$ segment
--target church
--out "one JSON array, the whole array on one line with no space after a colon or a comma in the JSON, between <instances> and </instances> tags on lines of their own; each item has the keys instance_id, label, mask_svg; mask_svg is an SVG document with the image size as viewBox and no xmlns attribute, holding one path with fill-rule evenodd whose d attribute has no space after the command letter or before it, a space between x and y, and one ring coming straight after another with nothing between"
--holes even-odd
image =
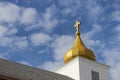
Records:
<instances>
[{"instance_id":1,"label":"church","mask_svg":"<svg viewBox=\"0 0 120 80\"><path fill-rule=\"evenodd\" d=\"M76 21L76 23L74 27L76 28L76 38L72 47L69 51L65 53L64 58L64 65L59 68L59 69L54 72L52 72L45 70L29 66L14 62L8 61L9 60L0 59L0 80L109 80L109 66L104 64L102 64L96 61L96 58L93 51L87 48L82 41L80 34L79 27L81 23L78 21Z\"/></svg>"}]
</instances>

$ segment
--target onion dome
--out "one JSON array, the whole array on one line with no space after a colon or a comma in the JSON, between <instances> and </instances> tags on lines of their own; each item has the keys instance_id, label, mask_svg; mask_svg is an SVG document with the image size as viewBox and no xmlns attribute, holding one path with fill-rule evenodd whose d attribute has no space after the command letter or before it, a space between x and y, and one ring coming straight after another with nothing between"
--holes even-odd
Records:
<instances>
[{"instance_id":1,"label":"onion dome","mask_svg":"<svg viewBox=\"0 0 120 80\"><path fill-rule=\"evenodd\" d=\"M76 23L74 27L76 28L76 38L72 48L64 55L64 63L66 63L70 61L74 58L78 56L80 56L91 60L96 61L95 56L92 50L91 50L87 48L86 47L83 43L80 36L79 28L80 22L78 21L76 21Z\"/></svg>"}]
</instances>

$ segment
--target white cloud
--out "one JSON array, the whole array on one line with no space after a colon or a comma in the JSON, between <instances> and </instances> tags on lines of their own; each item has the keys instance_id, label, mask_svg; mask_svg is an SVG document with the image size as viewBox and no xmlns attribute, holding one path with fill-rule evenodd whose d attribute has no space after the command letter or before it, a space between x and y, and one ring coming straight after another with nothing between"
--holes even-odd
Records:
<instances>
[{"instance_id":1,"label":"white cloud","mask_svg":"<svg viewBox=\"0 0 120 80\"><path fill-rule=\"evenodd\" d=\"M19 41L14 44L20 48L23 48L27 47L28 43L27 41L23 40L24 41Z\"/></svg>"},{"instance_id":2,"label":"white cloud","mask_svg":"<svg viewBox=\"0 0 120 80\"><path fill-rule=\"evenodd\" d=\"M80 9L82 2L81 0L58 0L59 5L62 7L61 13L65 16L68 15L75 16L77 12L81 10L81 7Z\"/></svg>"},{"instance_id":3,"label":"white cloud","mask_svg":"<svg viewBox=\"0 0 120 80\"><path fill-rule=\"evenodd\" d=\"M50 53L49 50L50 49L43 49L39 51L38 50L38 54L41 54L39 55L46 53Z\"/></svg>"},{"instance_id":4,"label":"white cloud","mask_svg":"<svg viewBox=\"0 0 120 80\"><path fill-rule=\"evenodd\" d=\"M13 42L13 39L9 37L0 37L0 46L5 46L3 47L8 46Z\"/></svg>"},{"instance_id":5,"label":"white cloud","mask_svg":"<svg viewBox=\"0 0 120 80\"><path fill-rule=\"evenodd\" d=\"M115 43L116 42L120 42L120 24L118 24L114 29L113 31L117 33L116 34L114 38Z\"/></svg>"},{"instance_id":6,"label":"white cloud","mask_svg":"<svg viewBox=\"0 0 120 80\"><path fill-rule=\"evenodd\" d=\"M20 45L20 43L19 43L22 38L17 39L19 38L17 37L15 37L16 32L17 34L17 29L14 27L10 27L2 26L1 24L0 29L0 46L8 47L13 46L14 43L16 43ZM24 43L22 46L25 45ZM18 45L17 44L17 46L18 46ZM20 46L19 45L19 47L20 47Z\"/></svg>"},{"instance_id":7,"label":"white cloud","mask_svg":"<svg viewBox=\"0 0 120 80\"><path fill-rule=\"evenodd\" d=\"M14 50L19 49L26 49L28 46L28 41L26 37L19 37L13 36L11 37L0 37L0 46L7 47L5 48L10 47L12 49L16 49Z\"/></svg>"},{"instance_id":8,"label":"white cloud","mask_svg":"<svg viewBox=\"0 0 120 80\"><path fill-rule=\"evenodd\" d=\"M113 80L119 80L120 78L119 74L120 72L120 57L119 59L120 53L119 54L120 50L120 48L119 50L120 44L119 46L111 47L113 48L109 48L105 47L107 48L103 51L102 55L104 58L104 62L109 65L110 65L110 76L112 79Z\"/></svg>"},{"instance_id":9,"label":"white cloud","mask_svg":"<svg viewBox=\"0 0 120 80\"><path fill-rule=\"evenodd\" d=\"M38 19L36 19L37 17L37 13L36 9L32 8L26 8L28 9L24 9L21 17L21 23L25 24L29 24L36 23L34 22Z\"/></svg>"},{"instance_id":10,"label":"white cloud","mask_svg":"<svg viewBox=\"0 0 120 80\"><path fill-rule=\"evenodd\" d=\"M120 22L120 11L118 9L117 11L113 11L112 14L112 20L114 20Z\"/></svg>"},{"instance_id":11,"label":"white cloud","mask_svg":"<svg viewBox=\"0 0 120 80\"><path fill-rule=\"evenodd\" d=\"M47 31L49 32L50 31L55 27L58 25L59 21L59 18L58 20L56 16L58 9L55 7L57 6L51 5L50 7L46 8L45 12L40 15L39 17L40 17L37 22L37 23L34 24L26 28L26 30L30 30L38 28L42 28Z\"/></svg>"},{"instance_id":12,"label":"white cloud","mask_svg":"<svg viewBox=\"0 0 120 80\"><path fill-rule=\"evenodd\" d=\"M63 65L63 62L61 61L54 61L56 62L52 61L54 62L50 61L45 62L42 66L37 66L46 70L52 71L56 71L59 67Z\"/></svg>"},{"instance_id":13,"label":"white cloud","mask_svg":"<svg viewBox=\"0 0 120 80\"><path fill-rule=\"evenodd\" d=\"M65 15L67 15L71 13L71 8L66 8L62 10L61 13Z\"/></svg>"},{"instance_id":14,"label":"white cloud","mask_svg":"<svg viewBox=\"0 0 120 80\"><path fill-rule=\"evenodd\" d=\"M119 74L120 72L120 63L118 63L113 67L112 68L110 71L112 80L119 80L120 78Z\"/></svg>"},{"instance_id":15,"label":"white cloud","mask_svg":"<svg viewBox=\"0 0 120 80\"><path fill-rule=\"evenodd\" d=\"M94 21L100 20L101 17L100 16L102 13L104 13L104 8L97 1L94 0L88 0L86 1L86 9L87 9L88 13L87 15L88 15L88 18L93 21L94 20ZM100 18L97 17L100 17Z\"/></svg>"},{"instance_id":16,"label":"white cloud","mask_svg":"<svg viewBox=\"0 0 120 80\"><path fill-rule=\"evenodd\" d=\"M14 42L10 44L14 46L13 47L20 49L24 49L28 47L28 41L26 37L15 37L14 40Z\"/></svg>"},{"instance_id":17,"label":"white cloud","mask_svg":"<svg viewBox=\"0 0 120 80\"><path fill-rule=\"evenodd\" d=\"M56 15L58 12L58 8L54 5L49 6L51 7L46 8L44 12L41 12L41 13L39 16L37 10L34 8L29 7L27 8L18 6L18 5L10 3L0 2L0 24L5 23L15 25L16 23L20 25L24 24L27 27L22 27L26 30L31 30L39 28L41 28L47 31L50 31L51 30L58 25L59 21L59 20Z\"/></svg>"},{"instance_id":18,"label":"white cloud","mask_svg":"<svg viewBox=\"0 0 120 80\"><path fill-rule=\"evenodd\" d=\"M35 33L31 35L30 38L31 41L34 46L44 45L45 44L49 41L51 40L49 39L51 39L49 35L42 33Z\"/></svg>"},{"instance_id":19,"label":"white cloud","mask_svg":"<svg viewBox=\"0 0 120 80\"><path fill-rule=\"evenodd\" d=\"M21 61L18 61L19 63L31 66L33 65L28 62L24 60Z\"/></svg>"},{"instance_id":20,"label":"white cloud","mask_svg":"<svg viewBox=\"0 0 120 80\"><path fill-rule=\"evenodd\" d=\"M12 36L10 35L14 35L18 32L17 28L13 27L12 28L8 28L6 34L7 35Z\"/></svg>"},{"instance_id":21,"label":"white cloud","mask_svg":"<svg viewBox=\"0 0 120 80\"><path fill-rule=\"evenodd\" d=\"M56 18L55 14L56 16L58 9L57 10L56 6L53 5L49 7L44 11L46 12L42 14L42 18L40 20L39 18L39 23L41 27L43 27L46 31L49 30L54 29L52 28L56 27L59 22L60 21Z\"/></svg>"},{"instance_id":22,"label":"white cloud","mask_svg":"<svg viewBox=\"0 0 120 80\"><path fill-rule=\"evenodd\" d=\"M9 53L0 53L0 58L6 59L10 57L8 54Z\"/></svg>"},{"instance_id":23,"label":"white cloud","mask_svg":"<svg viewBox=\"0 0 120 80\"><path fill-rule=\"evenodd\" d=\"M86 46L90 47L95 46L97 46L102 43L98 40L93 40L92 38L95 34L100 32L101 30L101 26L97 24L93 24L92 29L89 31L85 33L82 33L81 36L83 40L86 45Z\"/></svg>"},{"instance_id":24,"label":"white cloud","mask_svg":"<svg viewBox=\"0 0 120 80\"><path fill-rule=\"evenodd\" d=\"M0 25L0 36L4 36L8 35L9 36L13 35L17 33L17 29L14 27L8 27Z\"/></svg>"},{"instance_id":25,"label":"white cloud","mask_svg":"<svg viewBox=\"0 0 120 80\"><path fill-rule=\"evenodd\" d=\"M74 38L72 36L68 35L64 35L57 37L54 41L52 45L54 53L54 59L57 60L63 60L63 57L66 52L70 49L71 49L74 41Z\"/></svg>"},{"instance_id":26,"label":"white cloud","mask_svg":"<svg viewBox=\"0 0 120 80\"><path fill-rule=\"evenodd\" d=\"M3 36L7 30L7 28L3 26L0 25L0 36Z\"/></svg>"},{"instance_id":27,"label":"white cloud","mask_svg":"<svg viewBox=\"0 0 120 80\"><path fill-rule=\"evenodd\" d=\"M120 24L118 25L114 28L115 31L120 32Z\"/></svg>"},{"instance_id":28,"label":"white cloud","mask_svg":"<svg viewBox=\"0 0 120 80\"><path fill-rule=\"evenodd\" d=\"M1 2L0 5L0 23L4 23L5 22L11 24L11 23L15 24L16 22L24 24L30 24L35 23L37 15L38 14L36 9L34 8L30 8L20 7L17 5L10 3Z\"/></svg>"},{"instance_id":29,"label":"white cloud","mask_svg":"<svg viewBox=\"0 0 120 80\"><path fill-rule=\"evenodd\" d=\"M113 36L111 36L111 40L110 38L108 45L106 45L104 51L103 49L102 55L104 59L104 62L109 65L110 65L110 76L112 79L113 80L119 80L120 78L119 74L120 72L120 57L119 59L120 53L120 48L119 50L120 46L120 28L119 30L120 26L118 25L112 30L116 32L117 33Z\"/></svg>"},{"instance_id":30,"label":"white cloud","mask_svg":"<svg viewBox=\"0 0 120 80\"><path fill-rule=\"evenodd\" d=\"M59 5L62 7L61 10L62 15L65 16L69 15L70 16L75 16L79 14L80 17L82 15L85 16L82 14L87 13L89 14L85 14L89 17L87 18L91 20L94 21L92 20L96 21L100 14L104 13L104 9L97 1L93 0L88 0L84 1L80 0L58 0Z\"/></svg>"},{"instance_id":31,"label":"white cloud","mask_svg":"<svg viewBox=\"0 0 120 80\"><path fill-rule=\"evenodd\" d=\"M103 51L103 55L101 55L105 58L105 62L110 65L113 66L119 62L120 64L120 57L119 59L120 53L119 54L120 50L119 47L114 47L116 48L110 48L106 49Z\"/></svg>"},{"instance_id":32,"label":"white cloud","mask_svg":"<svg viewBox=\"0 0 120 80\"><path fill-rule=\"evenodd\" d=\"M6 3L2 2L0 4L0 22L9 22L7 23L12 22L17 22L15 21L19 20L20 12L20 8L16 5L10 3Z\"/></svg>"},{"instance_id":33,"label":"white cloud","mask_svg":"<svg viewBox=\"0 0 120 80\"><path fill-rule=\"evenodd\" d=\"M38 14L36 9L34 8L27 8L18 6L18 5L6 2L0 2L0 44L1 42L0 46L8 47L12 47L14 48L16 47L20 49L25 48L28 46L28 42L27 39L26 39L22 37L17 37L16 34L18 32L17 27L15 24L17 23L22 24L28 25L29 24L34 24L36 20L37 14ZM5 25L7 26L4 26Z\"/></svg>"},{"instance_id":34,"label":"white cloud","mask_svg":"<svg viewBox=\"0 0 120 80\"><path fill-rule=\"evenodd\" d=\"M116 10L120 10L120 4L119 6L120 1L119 0L115 0L113 3L113 5L112 5ZM111 6L111 5L110 4L110 6Z\"/></svg>"}]
</instances>

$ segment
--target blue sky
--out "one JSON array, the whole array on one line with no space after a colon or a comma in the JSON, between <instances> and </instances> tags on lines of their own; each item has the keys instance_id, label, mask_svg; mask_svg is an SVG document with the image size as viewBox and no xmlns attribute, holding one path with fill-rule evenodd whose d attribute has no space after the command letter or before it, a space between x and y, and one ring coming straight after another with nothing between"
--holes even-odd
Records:
<instances>
[{"instance_id":1,"label":"blue sky","mask_svg":"<svg viewBox=\"0 0 120 80\"><path fill-rule=\"evenodd\" d=\"M0 0L0 57L6 59L17 62L29 65L36 67L53 71L59 67L64 64L63 61L63 57L66 52L67 51L72 47L75 37L75 30L73 26L74 26L76 20L80 20L82 24L81 25L80 29L81 35L81 37L85 45L89 48L93 50L96 56L97 61L103 63L107 64L111 66L110 71L110 79L113 80L119 80L120 78L119 74L120 72L120 18L120 0L46 0Z\"/></svg>"}]
</instances>

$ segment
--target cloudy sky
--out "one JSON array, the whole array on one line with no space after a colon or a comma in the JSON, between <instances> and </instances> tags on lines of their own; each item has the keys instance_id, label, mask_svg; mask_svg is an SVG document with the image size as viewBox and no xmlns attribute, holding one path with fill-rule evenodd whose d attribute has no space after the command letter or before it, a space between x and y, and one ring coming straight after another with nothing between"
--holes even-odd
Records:
<instances>
[{"instance_id":1,"label":"cloudy sky","mask_svg":"<svg viewBox=\"0 0 120 80\"><path fill-rule=\"evenodd\" d=\"M59 67L64 64L63 61L63 57L66 52L67 51L72 47L75 37L75 30L73 26L74 26L76 20L80 20L82 24L81 25L80 29L81 33L81 37L85 45L89 48L93 50L96 56L98 62L104 63L105 64L110 65L110 80L119 80L120 78L119 73L120 75L120 0L0 0L0 57L9 60L36 67L44 69L53 71L57 69Z\"/></svg>"}]
</instances>

